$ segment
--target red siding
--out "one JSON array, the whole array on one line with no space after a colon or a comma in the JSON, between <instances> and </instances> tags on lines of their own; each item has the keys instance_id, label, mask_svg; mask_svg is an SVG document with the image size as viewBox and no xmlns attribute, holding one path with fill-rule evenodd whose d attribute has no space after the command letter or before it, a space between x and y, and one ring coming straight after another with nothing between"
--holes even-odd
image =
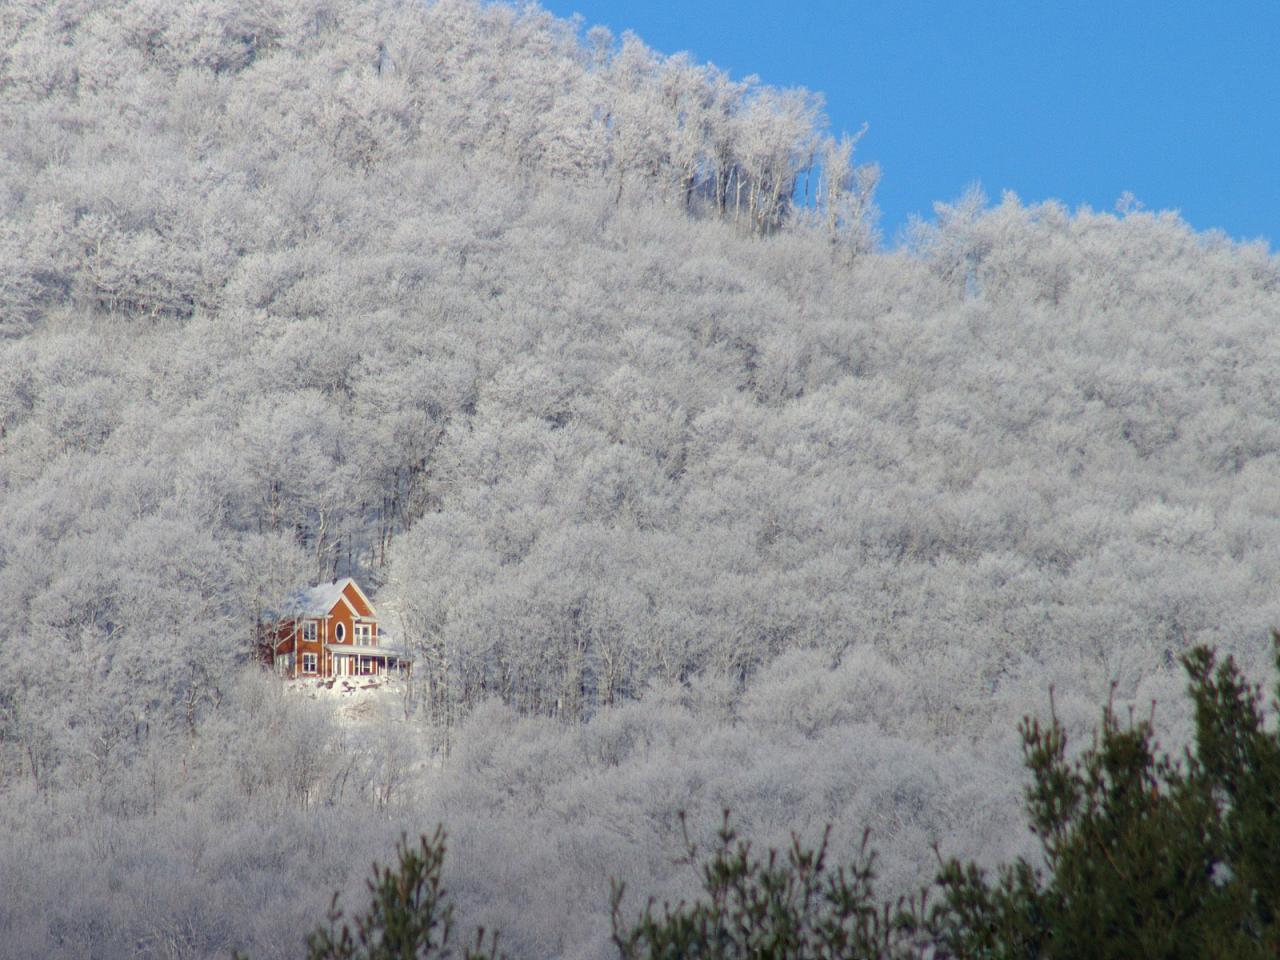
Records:
<instances>
[{"instance_id":1,"label":"red siding","mask_svg":"<svg viewBox=\"0 0 1280 960\"><path fill-rule=\"evenodd\" d=\"M330 677L334 675L335 659L324 647L329 644L355 645L353 608L361 619L372 622L372 633L377 645L378 628L371 606L363 600L354 583L344 586L342 596L347 602L337 601L327 616L316 618L286 619L262 628L260 649L269 662L272 651L276 657L296 654L293 670L289 674L293 677ZM315 654L318 670L314 673L303 673L303 658L304 654ZM316 639L310 642L303 639L303 625L309 620L316 622ZM344 636L338 641L339 625Z\"/></svg>"}]
</instances>

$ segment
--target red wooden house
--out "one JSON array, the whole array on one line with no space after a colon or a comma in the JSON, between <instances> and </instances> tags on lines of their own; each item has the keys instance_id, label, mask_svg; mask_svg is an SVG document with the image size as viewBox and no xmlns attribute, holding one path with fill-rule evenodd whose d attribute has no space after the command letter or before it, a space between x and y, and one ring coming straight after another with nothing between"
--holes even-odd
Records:
<instances>
[{"instance_id":1,"label":"red wooden house","mask_svg":"<svg viewBox=\"0 0 1280 960\"><path fill-rule=\"evenodd\" d=\"M388 647L389 636L379 625L377 614L370 601L352 578L345 578L313 587L297 595L282 614L263 627L261 647L263 658L281 674L291 678L324 678L379 675L408 669L410 660L404 654Z\"/></svg>"}]
</instances>

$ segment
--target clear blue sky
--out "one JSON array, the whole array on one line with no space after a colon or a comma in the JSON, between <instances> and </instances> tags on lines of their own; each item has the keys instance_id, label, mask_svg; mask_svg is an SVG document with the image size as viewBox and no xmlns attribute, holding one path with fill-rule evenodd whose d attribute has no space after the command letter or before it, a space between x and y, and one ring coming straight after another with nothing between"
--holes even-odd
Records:
<instances>
[{"instance_id":1,"label":"clear blue sky","mask_svg":"<svg viewBox=\"0 0 1280 960\"><path fill-rule=\"evenodd\" d=\"M1007 188L1028 202L1056 198L1070 205L1109 210L1126 190L1150 209L1178 209L1196 229L1218 228L1241 240L1262 237L1280 249L1280 0L1054 0L794 0L684 0L542 0L542 7L564 17L580 12L588 25L603 24L619 35L629 28L661 53L686 51L739 77L753 73L774 86L805 86L824 94L833 130L853 131L870 124L858 156L882 164L879 198L886 240L914 213L931 216L933 201L954 199L976 181L994 201Z\"/></svg>"}]
</instances>

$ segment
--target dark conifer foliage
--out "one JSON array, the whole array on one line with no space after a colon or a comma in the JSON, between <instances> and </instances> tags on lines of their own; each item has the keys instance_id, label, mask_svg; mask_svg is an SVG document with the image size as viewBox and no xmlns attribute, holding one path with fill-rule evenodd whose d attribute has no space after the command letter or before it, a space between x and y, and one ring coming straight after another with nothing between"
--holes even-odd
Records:
<instances>
[{"instance_id":1,"label":"dark conifer foliage","mask_svg":"<svg viewBox=\"0 0 1280 960\"><path fill-rule=\"evenodd\" d=\"M334 898L327 925L319 927L308 939L307 960L424 960L454 956L454 933L453 910L441 881L446 839L442 828L431 837L422 836L416 849L403 838L397 845L395 866L374 867L374 876L368 883L371 899L369 910L345 922ZM486 941L484 930L478 930L474 946L457 954L465 960L498 960L496 937Z\"/></svg>"},{"instance_id":2,"label":"dark conifer foliage","mask_svg":"<svg viewBox=\"0 0 1280 960\"><path fill-rule=\"evenodd\" d=\"M1046 726L1029 719L1022 726L1025 760L1033 781L1027 792L1027 817L1042 846L1042 869L1022 860L1001 869L993 882L979 869L950 860L938 878L944 896L924 924L943 955L961 957L1273 957L1280 948L1280 875L1274 866L1280 849L1280 735L1265 724L1261 692L1245 679L1230 656L1220 662L1210 650L1199 646L1183 657L1195 710L1195 744L1180 761L1157 749L1151 720L1121 720L1109 705L1092 745L1078 759L1069 759L1067 736L1056 716Z\"/></svg>"},{"instance_id":3,"label":"dark conifer foliage","mask_svg":"<svg viewBox=\"0 0 1280 960\"><path fill-rule=\"evenodd\" d=\"M704 898L657 911L651 901L635 921L626 920L622 907L624 888L615 885L612 895L614 942L621 960L649 960L663 956L731 960L751 958L825 960L906 956L899 934L905 925L900 909L877 903L874 890L874 855L868 851L866 835L857 861L832 869L828 863L828 836L815 848L807 848L795 837L785 856L771 849L763 859L753 853L750 843L739 838L727 814L712 851L702 857L691 843L684 862L695 865L701 874Z\"/></svg>"}]
</instances>

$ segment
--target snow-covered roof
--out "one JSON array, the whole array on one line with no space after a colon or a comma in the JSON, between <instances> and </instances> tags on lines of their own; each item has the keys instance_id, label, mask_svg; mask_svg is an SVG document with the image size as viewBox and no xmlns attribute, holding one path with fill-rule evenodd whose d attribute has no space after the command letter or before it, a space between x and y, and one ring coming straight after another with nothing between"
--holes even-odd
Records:
<instances>
[{"instance_id":1,"label":"snow-covered roof","mask_svg":"<svg viewBox=\"0 0 1280 960\"><path fill-rule=\"evenodd\" d=\"M346 585L352 582L350 578L344 578L333 582L320 584L301 592L293 599L291 606L304 616L325 616L341 598Z\"/></svg>"},{"instance_id":2,"label":"snow-covered roof","mask_svg":"<svg viewBox=\"0 0 1280 960\"><path fill-rule=\"evenodd\" d=\"M363 598L364 594L350 576L328 583L323 583L300 592L290 602L289 609L294 615L312 617L322 617L328 614L339 601L347 602L357 619L373 619L360 617L357 610L342 596L348 584L354 586L357 594Z\"/></svg>"},{"instance_id":3,"label":"snow-covered roof","mask_svg":"<svg viewBox=\"0 0 1280 960\"><path fill-rule=\"evenodd\" d=\"M377 622L378 616L367 596L353 579L348 577L336 581L325 583L297 592L279 609L270 608L263 611L262 616L267 621L303 618L323 618L330 614L336 604L340 602L346 604L355 622ZM370 607L371 614L367 616L360 614L356 607L343 593L349 585L353 588L357 597Z\"/></svg>"}]
</instances>

